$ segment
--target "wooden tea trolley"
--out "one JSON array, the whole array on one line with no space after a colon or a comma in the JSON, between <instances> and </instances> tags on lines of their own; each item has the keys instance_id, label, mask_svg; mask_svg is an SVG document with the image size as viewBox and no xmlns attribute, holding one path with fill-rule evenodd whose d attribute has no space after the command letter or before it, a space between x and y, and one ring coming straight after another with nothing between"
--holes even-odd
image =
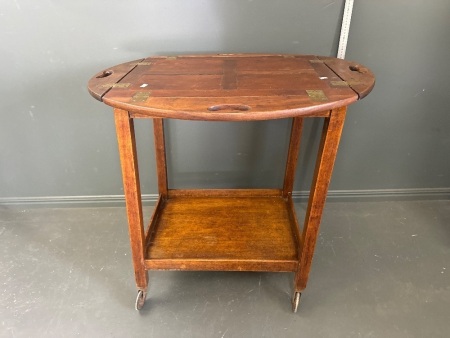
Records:
<instances>
[{"instance_id":1,"label":"wooden tea trolley","mask_svg":"<svg viewBox=\"0 0 450 338\"><path fill-rule=\"evenodd\" d=\"M138 289L136 309L141 309L145 302L148 283L148 270L198 270L295 272L292 306L296 312L302 290L306 287L322 213L348 105L367 95L374 86L375 79L370 70L359 64L334 58L309 55L271 55L219 54L208 55L156 56L130 62L109 68L97 74L89 81L88 88L93 97L113 107L120 155L136 284ZM283 186L278 189L198 189L186 190L172 189L168 187L163 119L217 121L246 121L280 119L293 118L292 127ZM300 233L292 199L292 193L304 118L324 118L323 130L305 219ZM140 118L153 118L159 197L148 227L144 229L133 120Z\"/></svg>"}]
</instances>

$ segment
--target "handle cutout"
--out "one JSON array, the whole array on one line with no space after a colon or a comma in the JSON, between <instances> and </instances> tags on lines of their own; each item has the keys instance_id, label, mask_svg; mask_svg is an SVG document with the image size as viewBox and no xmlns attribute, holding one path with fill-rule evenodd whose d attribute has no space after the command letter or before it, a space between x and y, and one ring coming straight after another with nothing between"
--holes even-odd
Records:
<instances>
[{"instance_id":1,"label":"handle cutout","mask_svg":"<svg viewBox=\"0 0 450 338\"><path fill-rule=\"evenodd\" d=\"M352 72L353 71L360 72L361 74L361 68L357 65L350 65L349 68Z\"/></svg>"},{"instance_id":2,"label":"handle cutout","mask_svg":"<svg viewBox=\"0 0 450 338\"><path fill-rule=\"evenodd\" d=\"M109 76L113 74L113 71L111 70L105 70L107 71L102 71L104 72L95 78L104 78Z\"/></svg>"},{"instance_id":3,"label":"handle cutout","mask_svg":"<svg viewBox=\"0 0 450 338\"><path fill-rule=\"evenodd\" d=\"M246 105L234 104L221 104L223 105L219 105L209 106L211 107L207 108L208 110L213 112L216 111L226 110L243 111L247 111L251 109L251 107Z\"/></svg>"}]
</instances>

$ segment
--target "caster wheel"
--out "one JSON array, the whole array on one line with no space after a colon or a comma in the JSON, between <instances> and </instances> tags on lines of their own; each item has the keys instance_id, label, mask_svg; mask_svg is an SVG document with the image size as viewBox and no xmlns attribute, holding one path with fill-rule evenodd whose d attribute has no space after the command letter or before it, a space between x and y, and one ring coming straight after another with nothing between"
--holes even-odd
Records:
<instances>
[{"instance_id":1,"label":"caster wheel","mask_svg":"<svg viewBox=\"0 0 450 338\"><path fill-rule=\"evenodd\" d=\"M295 314L297 312L298 306L300 302L301 294L301 292L295 292L292 301L292 310Z\"/></svg>"},{"instance_id":2,"label":"caster wheel","mask_svg":"<svg viewBox=\"0 0 450 338\"><path fill-rule=\"evenodd\" d=\"M142 291L144 290L139 290L137 296L135 304L135 309L139 311L140 310L141 310L145 303L146 297L146 292Z\"/></svg>"}]
</instances>

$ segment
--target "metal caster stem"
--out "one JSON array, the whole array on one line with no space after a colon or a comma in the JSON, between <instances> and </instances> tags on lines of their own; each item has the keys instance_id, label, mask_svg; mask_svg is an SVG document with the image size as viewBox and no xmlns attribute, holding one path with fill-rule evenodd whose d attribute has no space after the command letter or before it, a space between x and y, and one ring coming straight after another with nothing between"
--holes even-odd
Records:
<instances>
[{"instance_id":1,"label":"metal caster stem","mask_svg":"<svg viewBox=\"0 0 450 338\"><path fill-rule=\"evenodd\" d=\"M295 292L292 301L292 310L295 314L297 312L298 306L300 302L301 294L301 292Z\"/></svg>"}]
</instances>

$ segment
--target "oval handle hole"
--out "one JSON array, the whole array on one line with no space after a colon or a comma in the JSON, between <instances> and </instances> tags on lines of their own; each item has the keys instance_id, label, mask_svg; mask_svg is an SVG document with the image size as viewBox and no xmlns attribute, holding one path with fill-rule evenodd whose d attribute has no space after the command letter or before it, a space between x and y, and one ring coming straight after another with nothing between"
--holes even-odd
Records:
<instances>
[{"instance_id":1,"label":"oval handle hole","mask_svg":"<svg viewBox=\"0 0 450 338\"><path fill-rule=\"evenodd\" d=\"M208 108L206 108L210 111L233 110L244 111L247 111L251 109L251 107L246 105L234 104L223 104L221 105L217 105L211 106Z\"/></svg>"},{"instance_id":2,"label":"oval handle hole","mask_svg":"<svg viewBox=\"0 0 450 338\"><path fill-rule=\"evenodd\" d=\"M113 71L111 70L107 70L105 71L101 74L96 77L97 78L104 78L109 76L113 74Z\"/></svg>"},{"instance_id":3,"label":"oval handle hole","mask_svg":"<svg viewBox=\"0 0 450 338\"><path fill-rule=\"evenodd\" d=\"M361 69L360 68L358 65L353 65L349 66L349 69L352 71L360 72Z\"/></svg>"}]
</instances>

